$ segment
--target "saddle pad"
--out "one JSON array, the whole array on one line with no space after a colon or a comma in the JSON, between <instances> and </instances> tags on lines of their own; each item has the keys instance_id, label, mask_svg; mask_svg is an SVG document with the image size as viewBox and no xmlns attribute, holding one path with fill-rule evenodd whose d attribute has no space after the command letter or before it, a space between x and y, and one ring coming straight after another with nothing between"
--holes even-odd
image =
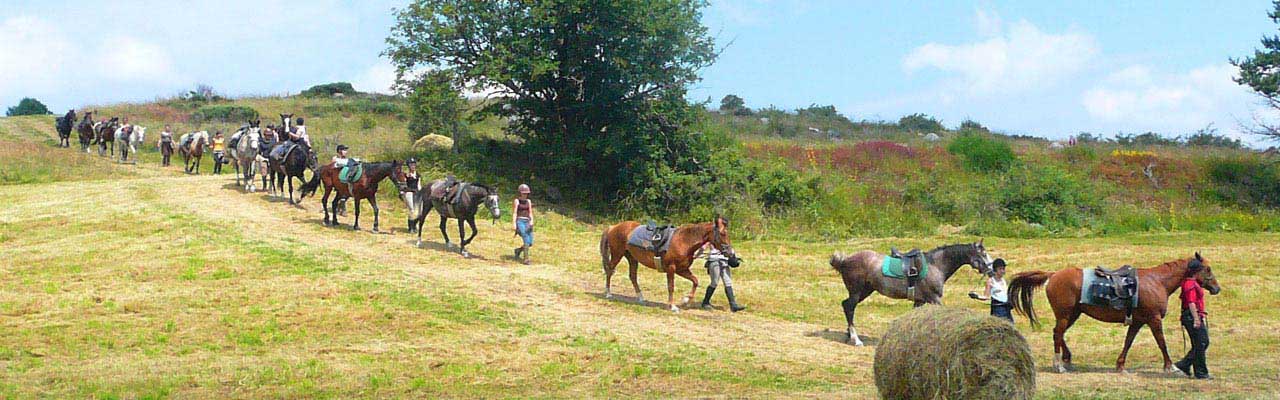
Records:
<instances>
[{"instance_id":1,"label":"saddle pad","mask_svg":"<svg viewBox=\"0 0 1280 400\"><path fill-rule=\"evenodd\" d=\"M903 260L898 258L894 258L889 256L884 256L881 269L883 275L892 278L905 279L906 277ZM922 277L927 275L929 267L929 263L924 262L919 273Z\"/></svg>"},{"instance_id":2,"label":"saddle pad","mask_svg":"<svg viewBox=\"0 0 1280 400\"><path fill-rule=\"evenodd\" d=\"M647 226L642 225L633 230L628 239L628 244L634 246L659 254L663 254L669 249L670 237L675 233L676 227L659 227L656 231L651 229ZM661 241L657 243L652 242L654 234L661 232Z\"/></svg>"},{"instance_id":3,"label":"saddle pad","mask_svg":"<svg viewBox=\"0 0 1280 400\"><path fill-rule=\"evenodd\" d=\"M363 171L363 163L357 163L353 166L351 161L346 166L342 167L339 177L340 182L345 183L349 183L357 181L361 178Z\"/></svg>"},{"instance_id":4,"label":"saddle pad","mask_svg":"<svg viewBox=\"0 0 1280 400\"><path fill-rule=\"evenodd\" d=\"M1081 292L1080 297L1080 304L1084 304L1104 307L1108 307L1121 310L1125 308L1123 304L1113 304L1107 297L1114 297L1114 288L1109 280L1097 276L1095 272L1095 268L1090 267L1083 270L1083 275ZM1137 307L1139 299L1138 294L1136 290L1134 296L1130 299L1132 307Z\"/></svg>"}]
</instances>

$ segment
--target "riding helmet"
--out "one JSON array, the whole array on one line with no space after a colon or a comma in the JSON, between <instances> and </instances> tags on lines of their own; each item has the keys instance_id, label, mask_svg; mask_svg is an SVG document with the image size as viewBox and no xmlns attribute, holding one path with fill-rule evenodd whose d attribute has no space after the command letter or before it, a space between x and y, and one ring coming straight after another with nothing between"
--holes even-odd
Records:
<instances>
[{"instance_id":1,"label":"riding helmet","mask_svg":"<svg viewBox=\"0 0 1280 400\"><path fill-rule=\"evenodd\" d=\"M336 146L336 151L339 152L350 149L345 145L340 144Z\"/></svg>"},{"instance_id":2,"label":"riding helmet","mask_svg":"<svg viewBox=\"0 0 1280 400\"><path fill-rule=\"evenodd\" d=\"M416 164L416 159L412 157L411 157L406 160L406 164Z\"/></svg>"},{"instance_id":3,"label":"riding helmet","mask_svg":"<svg viewBox=\"0 0 1280 400\"><path fill-rule=\"evenodd\" d=\"M296 120L297 125L304 125L304 119L300 117Z\"/></svg>"},{"instance_id":4,"label":"riding helmet","mask_svg":"<svg viewBox=\"0 0 1280 400\"><path fill-rule=\"evenodd\" d=\"M527 194L531 193L531 191L530 187L526 184L522 184L518 186L518 192L521 194Z\"/></svg>"}]
</instances>

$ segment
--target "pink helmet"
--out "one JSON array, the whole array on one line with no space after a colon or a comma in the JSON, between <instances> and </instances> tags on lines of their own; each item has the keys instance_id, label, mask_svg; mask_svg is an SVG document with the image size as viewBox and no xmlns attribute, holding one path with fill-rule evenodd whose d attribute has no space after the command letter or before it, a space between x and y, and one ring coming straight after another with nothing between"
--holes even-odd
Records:
<instances>
[{"instance_id":1,"label":"pink helmet","mask_svg":"<svg viewBox=\"0 0 1280 400\"><path fill-rule=\"evenodd\" d=\"M518 193L523 194L527 194L531 193L531 191L530 187L526 184L520 184L518 187Z\"/></svg>"}]
</instances>

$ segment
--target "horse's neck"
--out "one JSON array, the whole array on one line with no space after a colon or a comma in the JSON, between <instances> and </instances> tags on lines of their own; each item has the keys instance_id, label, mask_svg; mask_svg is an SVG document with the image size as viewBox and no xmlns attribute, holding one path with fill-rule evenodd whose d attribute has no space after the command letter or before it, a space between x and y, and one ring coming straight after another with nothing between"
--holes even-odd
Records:
<instances>
[{"instance_id":1,"label":"horse's neck","mask_svg":"<svg viewBox=\"0 0 1280 400\"><path fill-rule=\"evenodd\" d=\"M696 224L686 228L680 229L674 234L677 239L683 236L681 234L687 235L689 238L687 243L679 243L685 245L677 249L679 254L691 258L695 252L710 241L706 238L708 227L703 224ZM671 243L674 245L677 243Z\"/></svg>"},{"instance_id":2,"label":"horse's neck","mask_svg":"<svg viewBox=\"0 0 1280 400\"><path fill-rule=\"evenodd\" d=\"M1156 267L1141 269L1138 270L1139 279L1146 278L1157 283L1162 286L1166 293L1166 297L1171 296L1173 292L1179 288L1182 280L1186 272L1186 262L1182 260L1166 263Z\"/></svg>"},{"instance_id":3,"label":"horse's neck","mask_svg":"<svg viewBox=\"0 0 1280 400\"><path fill-rule=\"evenodd\" d=\"M939 269L943 274L944 278L944 282L948 280L963 266L966 261L953 252L948 250L950 248L945 246L932 250L928 254L930 265Z\"/></svg>"}]
</instances>

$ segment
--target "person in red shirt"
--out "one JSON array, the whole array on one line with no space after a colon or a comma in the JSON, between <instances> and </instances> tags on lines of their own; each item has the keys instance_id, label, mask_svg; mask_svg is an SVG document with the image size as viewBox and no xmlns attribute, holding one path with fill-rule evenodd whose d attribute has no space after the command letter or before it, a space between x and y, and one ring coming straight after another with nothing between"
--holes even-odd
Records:
<instances>
[{"instance_id":1,"label":"person in red shirt","mask_svg":"<svg viewBox=\"0 0 1280 400\"><path fill-rule=\"evenodd\" d=\"M1206 353L1209 341L1204 300L1204 290L1197 281L1196 276L1203 269L1203 265L1198 259L1194 259L1188 263L1188 268L1181 285L1181 292L1180 297L1182 306L1181 323L1190 338L1192 345L1187 354L1175 364L1176 368L1188 376L1193 376L1197 379L1212 379L1207 370Z\"/></svg>"}]
</instances>

